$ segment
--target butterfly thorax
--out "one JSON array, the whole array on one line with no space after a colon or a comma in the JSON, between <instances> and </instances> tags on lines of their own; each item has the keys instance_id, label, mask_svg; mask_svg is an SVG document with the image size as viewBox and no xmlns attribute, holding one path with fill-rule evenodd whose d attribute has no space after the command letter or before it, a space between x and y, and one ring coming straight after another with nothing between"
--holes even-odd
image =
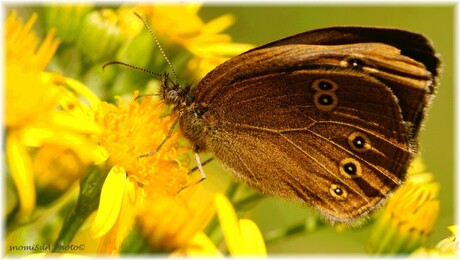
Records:
<instances>
[{"instance_id":1,"label":"butterfly thorax","mask_svg":"<svg viewBox=\"0 0 460 260\"><path fill-rule=\"evenodd\" d=\"M170 79L166 73L161 80L160 91L159 95L166 104L173 105L175 110L179 111L179 120L180 128L183 134L192 144L196 151L206 151L207 144L211 139L216 130L217 121L215 116L208 112L208 106L204 103L196 103L194 95L190 85L184 87Z\"/></svg>"},{"instance_id":2,"label":"butterfly thorax","mask_svg":"<svg viewBox=\"0 0 460 260\"><path fill-rule=\"evenodd\" d=\"M206 103L194 103L189 106L181 108L179 111L179 122L182 133L192 144L194 148L197 152L201 152L207 150L207 148L211 146L211 142L215 141L216 134L218 133L218 121L217 116L210 112Z\"/></svg>"}]
</instances>

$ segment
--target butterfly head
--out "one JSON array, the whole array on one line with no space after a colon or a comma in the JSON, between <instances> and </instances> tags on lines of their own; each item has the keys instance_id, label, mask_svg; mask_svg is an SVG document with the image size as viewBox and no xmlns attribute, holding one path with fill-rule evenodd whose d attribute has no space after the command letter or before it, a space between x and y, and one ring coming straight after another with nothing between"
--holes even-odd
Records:
<instances>
[{"instance_id":1,"label":"butterfly head","mask_svg":"<svg viewBox=\"0 0 460 260\"><path fill-rule=\"evenodd\" d=\"M161 79L160 87L160 91L159 95L165 103L169 105L173 105L177 108L181 108L190 105L193 101L193 94L190 88L190 84L184 87L180 84L170 79L168 73L164 73Z\"/></svg>"}]
</instances>

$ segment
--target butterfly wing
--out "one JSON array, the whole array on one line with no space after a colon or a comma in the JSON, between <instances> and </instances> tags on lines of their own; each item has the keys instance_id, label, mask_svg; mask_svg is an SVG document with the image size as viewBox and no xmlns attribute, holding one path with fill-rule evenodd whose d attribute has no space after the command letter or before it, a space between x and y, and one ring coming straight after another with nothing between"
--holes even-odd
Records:
<instances>
[{"instance_id":1,"label":"butterfly wing","mask_svg":"<svg viewBox=\"0 0 460 260\"><path fill-rule=\"evenodd\" d=\"M434 75L420 62L402 54L400 49L383 43L357 43L342 45L328 45L282 44L249 51L226 62L208 74L196 87L194 104L181 113L181 130L198 149L211 151L241 180L265 193L290 198L296 198L312 205L333 221L346 222L368 213L401 184L415 148L412 144L419 128L424 109L431 94L429 87L433 82Z\"/></svg>"},{"instance_id":2,"label":"butterfly wing","mask_svg":"<svg viewBox=\"0 0 460 260\"><path fill-rule=\"evenodd\" d=\"M404 121L408 124L409 135L413 140L417 137L425 111L432 98L436 79L435 74L429 71L423 63L402 54L401 50L395 47L381 43L358 43L345 45L313 45L297 44L276 46L253 50L236 57L224 63L211 72L201 81L196 90L196 100L210 100L227 86L237 81L274 72L295 70L301 68L305 69L322 68L348 68L362 72L375 78L389 87L393 94L397 97ZM435 60L435 54L431 55Z\"/></svg>"},{"instance_id":3,"label":"butterfly wing","mask_svg":"<svg viewBox=\"0 0 460 260\"><path fill-rule=\"evenodd\" d=\"M388 87L370 77L349 71L300 70L300 71L277 73L241 81L233 84L227 94L219 97L219 106L208 110L207 119L218 123L213 127L214 133L207 144L207 149L213 152L241 180L265 193L290 198L297 198L317 207L323 214L335 221L347 221L367 213L398 186L404 177L410 156L410 148L400 110L394 97ZM332 86L331 90L323 91L321 85Z\"/></svg>"},{"instance_id":4,"label":"butterfly wing","mask_svg":"<svg viewBox=\"0 0 460 260\"><path fill-rule=\"evenodd\" d=\"M343 26L335 26L308 31L288 37L263 45L248 52L271 47L296 44L309 45L341 45L359 43L381 43L395 47L401 50L401 54L422 63L433 76L433 78L437 77L440 64L440 61L436 54L434 49L428 39L422 35L404 30L389 28L357 27Z\"/></svg>"},{"instance_id":5,"label":"butterfly wing","mask_svg":"<svg viewBox=\"0 0 460 260\"><path fill-rule=\"evenodd\" d=\"M422 35L404 30L389 28L357 27L343 26L337 26L308 31L275 41L251 50L247 52L278 46L294 45L336 45L376 43L382 43L389 46L392 46L400 50L400 54L421 63L430 74L431 80L427 81L425 85L416 85L411 82L403 81L397 78L389 78L382 74L376 76L392 89L393 93L398 97L402 111L404 120L410 124L411 137L416 137L425 113L425 109L430 104L438 82L438 75L441 62L430 41ZM378 68L374 63L358 56L357 59L362 62L363 68ZM394 67L393 73L398 72L401 67Z\"/></svg>"}]
</instances>

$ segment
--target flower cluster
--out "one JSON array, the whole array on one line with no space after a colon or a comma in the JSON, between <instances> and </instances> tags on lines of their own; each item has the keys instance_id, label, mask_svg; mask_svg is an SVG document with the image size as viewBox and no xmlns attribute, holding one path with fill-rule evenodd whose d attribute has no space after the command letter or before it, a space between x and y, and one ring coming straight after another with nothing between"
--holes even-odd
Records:
<instances>
[{"instance_id":1,"label":"flower cluster","mask_svg":"<svg viewBox=\"0 0 460 260\"><path fill-rule=\"evenodd\" d=\"M374 253L396 254L409 253L415 250L426 242L430 234L438 214L439 208L439 203L437 196L439 188L439 184L433 181L433 174L425 172L425 167L419 158L411 166L408 172L407 180L388 201L382 213L377 219L369 240L367 246L368 251Z\"/></svg>"}]
</instances>

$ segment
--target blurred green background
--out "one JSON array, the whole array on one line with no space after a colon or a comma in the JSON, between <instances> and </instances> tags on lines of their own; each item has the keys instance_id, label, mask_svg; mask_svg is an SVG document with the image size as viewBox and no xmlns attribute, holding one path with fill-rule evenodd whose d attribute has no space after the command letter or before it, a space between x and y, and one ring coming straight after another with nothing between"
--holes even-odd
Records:
<instances>
[{"instance_id":1,"label":"blurred green background","mask_svg":"<svg viewBox=\"0 0 460 260\"><path fill-rule=\"evenodd\" d=\"M206 21L223 14L231 13L237 17L236 23L227 31L235 42L248 42L260 45L307 30L336 25L357 25L383 27L393 27L421 33L431 39L443 62L440 85L438 92L423 128L420 137L422 155L428 171L432 172L441 186L439 196L441 203L439 215L429 243L433 246L442 239L450 235L447 226L454 224L455 216L454 144L454 47L455 31L454 24L455 10L453 5L359 5L355 4L345 5L296 5L267 4L255 5L208 5L203 6L200 14ZM313 253L324 254L363 253L363 245L369 234L369 228L337 232L333 228L327 227L310 234L301 235L268 245L268 253ZM246 214L256 221L263 233L284 226L303 220L310 211L298 205L270 197ZM224 175L208 176L211 183L217 178L229 178Z\"/></svg>"}]
</instances>

